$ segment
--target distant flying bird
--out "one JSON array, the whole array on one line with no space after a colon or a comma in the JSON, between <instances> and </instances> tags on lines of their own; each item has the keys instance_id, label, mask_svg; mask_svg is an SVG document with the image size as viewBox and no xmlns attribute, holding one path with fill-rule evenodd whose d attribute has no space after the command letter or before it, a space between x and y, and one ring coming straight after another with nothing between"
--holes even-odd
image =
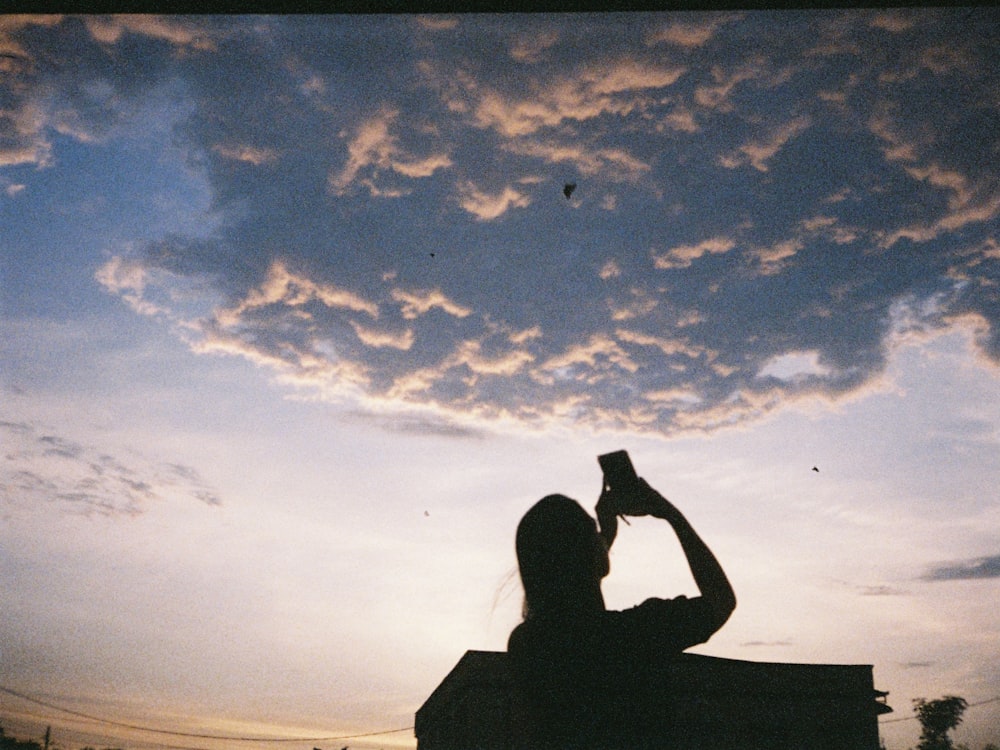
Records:
<instances>
[{"instance_id":1,"label":"distant flying bird","mask_svg":"<svg viewBox=\"0 0 1000 750\"><path fill-rule=\"evenodd\" d=\"M576 187L576 183L568 183L564 185L563 193L568 200Z\"/></svg>"},{"instance_id":2,"label":"distant flying bird","mask_svg":"<svg viewBox=\"0 0 1000 750\"><path fill-rule=\"evenodd\" d=\"M817 472L818 474L819 470L815 465L813 468L812 466L812 471Z\"/></svg>"}]
</instances>

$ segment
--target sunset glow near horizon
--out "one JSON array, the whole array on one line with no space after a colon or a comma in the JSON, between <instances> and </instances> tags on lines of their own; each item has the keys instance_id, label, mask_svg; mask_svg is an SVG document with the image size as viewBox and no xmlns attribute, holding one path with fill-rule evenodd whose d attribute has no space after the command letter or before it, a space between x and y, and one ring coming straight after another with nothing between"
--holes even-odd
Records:
<instances>
[{"instance_id":1,"label":"sunset glow near horizon","mask_svg":"<svg viewBox=\"0 0 1000 750\"><path fill-rule=\"evenodd\" d=\"M601 482L596 454L626 447L641 475L678 505L723 563L740 601L732 620L697 653L757 661L870 664L893 709L881 731L889 750L905 750L918 740L911 699L961 695L972 704L954 737L974 750L1000 739L1000 497L1000 76L997 8L657 14L293 16L0 16L0 578L0 687L91 716L187 734L308 738L276 746L154 734L89 721L0 692L0 722L11 735L38 737L50 723L59 746L312 748L323 737L358 748L414 747L412 731L356 737L412 725L415 711L467 649L502 650L521 613L512 541L518 519L539 496L562 491L592 509ZM670 528L640 518L620 531L604 592L609 608L695 591Z\"/></svg>"}]
</instances>

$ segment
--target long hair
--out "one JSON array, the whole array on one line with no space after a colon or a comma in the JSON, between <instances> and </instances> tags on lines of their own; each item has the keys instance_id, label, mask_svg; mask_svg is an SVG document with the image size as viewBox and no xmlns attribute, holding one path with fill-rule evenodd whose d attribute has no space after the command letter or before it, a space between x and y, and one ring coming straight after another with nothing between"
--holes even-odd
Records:
<instances>
[{"instance_id":1,"label":"long hair","mask_svg":"<svg viewBox=\"0 0 1000 750\"><path fill-rule=\"evenodd\" d=\"M516 532L516 550L520 574L525 596L523 612L524 619L575 613L595 600L595 590L599 597L601 579L607 574L607 553L593 520L577 502L565 496L556 494L543 497L521 519Z\"/></svg>"}]
</instances>

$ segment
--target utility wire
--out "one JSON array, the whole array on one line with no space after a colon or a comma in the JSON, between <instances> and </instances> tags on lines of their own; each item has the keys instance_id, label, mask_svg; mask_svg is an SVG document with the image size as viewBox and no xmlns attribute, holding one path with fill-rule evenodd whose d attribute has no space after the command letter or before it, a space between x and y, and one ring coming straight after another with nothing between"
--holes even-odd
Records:
<instances>
[{"instance_id":1,"label":"utility wire","mask_svg":"<svg viewBox=\"0 0 1000 750\"><path fill-rule=\"evenodd\" d=\"M359 738L401 732L413 729L413 726L357 734L327 737L287 737L283 738L249 737L180 732L153 728L110 720L65 708L24 694L0 685L0 691L47 708L96 722L129 729L166 735L191 738L222 740L234 742L325 742Z\"/></svg>"},{"instance_id":2,"label":"utility wire","mask_svg":"<svg viewBox=\"0 0 1000 750\"><path fill-rule=\"evenodd\" d=\"M358 734L323 737L287 737L283 738L245 737L196 733L190 733L158 729L115 721L87 714L62 707L24 694L0 685L0 691L39 705L68 714L100 723L134 730L173 736L203 739L222 740L236 742L326 742L360 738L401 732L415 729L410 726ZM878 724L885 724L916 720L917 715L898 718L882 720ZM1000 701L1000 695L989 699L967 704L967 708L970 708Z\"/></svg>"},{"instance_id":3,"label":"utility wire","mask_svg":"<svg viewBox=\"0 0 1000 750\"><path fill-rule=\"evenodd\" d=\"M897 723L898 722L914 720L918 719L917 715L879 721L879 724ZM996 696L992 698L972 703L968 703L966 707L969 708L986 704L998 701L1000 701L1000 696Z\"/></svg>"}]
</instances>

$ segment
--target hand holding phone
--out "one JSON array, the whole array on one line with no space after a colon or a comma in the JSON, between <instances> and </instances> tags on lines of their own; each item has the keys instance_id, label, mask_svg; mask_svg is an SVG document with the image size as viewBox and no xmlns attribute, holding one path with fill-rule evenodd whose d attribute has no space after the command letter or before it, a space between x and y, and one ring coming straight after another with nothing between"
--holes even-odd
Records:
<instances>
[{"instance_id":1,"label":"hand holding phone","mask_svg":"<svg viewBox=\"0 0 1000 750\"><path fill-rule=\"evenodd\" d=\"M626 450L622 450L597 456L604 475L604 483L601 501L617 516L634 515L632 516L646 515L649 511L646 500L646 486L637 475Z\"/></svg>"}]
</instances>

